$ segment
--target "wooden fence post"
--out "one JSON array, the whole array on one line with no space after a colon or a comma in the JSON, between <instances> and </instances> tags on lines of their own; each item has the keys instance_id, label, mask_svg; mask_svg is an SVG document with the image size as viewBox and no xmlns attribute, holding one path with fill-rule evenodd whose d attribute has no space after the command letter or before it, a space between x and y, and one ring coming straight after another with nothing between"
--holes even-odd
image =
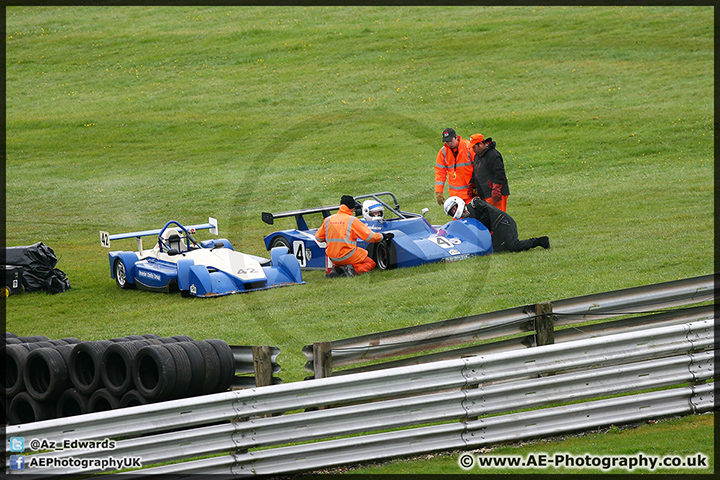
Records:
<instances>
[{"instance_id":1,"label":"wooden fence post","mask_svg":"<svg viewBox=\"0 0 720 480\"><path fill-rule=\"evenodd\" d=\"M270 350L270 346L252 346L252 353L256 387L272 385L272 378L273 370Z\"/></svg>"},{"instance_id":2,"label":"wooden fence post","mask_svg":"<svg viewBox=\"0 0 720 480\"><path fill-rule=\"evenodd\" d=\"M324 378L332 376L332 365L331 342L317 342L313 344L313 352L314 374L315 378Z\"/></svg>"},{"instance_id":3,"label":"wooden fence post","mask_svg":"<svg viewBox=\"0 0 720 480\"><path fill-rule=\"evenodd\" d=\"M554 324L552 312L552 304L549 302L535 304L535 311L536 317L534 321L535 325L535 334L536 346L538 346L554 344Z\"/></svg>"}]
</instances>

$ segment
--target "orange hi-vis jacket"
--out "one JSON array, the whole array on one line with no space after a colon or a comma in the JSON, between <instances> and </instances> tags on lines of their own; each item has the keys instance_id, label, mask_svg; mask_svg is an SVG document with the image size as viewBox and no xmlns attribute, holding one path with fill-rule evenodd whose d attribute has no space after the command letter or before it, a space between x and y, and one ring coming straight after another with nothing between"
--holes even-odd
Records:
<instances>
[{"instance_id":1,"label":"orange hi-vis jacket","mask_svg":"<svg viewBox=\"0 0 720 480\"><path fill-rule=\"evenodd\" d=\"M364 261L368 254L366 250L357 246L358 239L371 243L376 243L382 240L382 234L374 232L365 224L353 215L353 211L345 205L341 205L337 214L327 217L314 236L320 242L327 242L326 255L335 265L345 265L356 264Z\"/></svg>"},{"instance_id":2,"label":"orange hi-vis jacket","mask_svg":"<svg viewBox=\"0 0 720 480\"><path fill-rule=\"evenodd\" d=\"M465 140L458 136L459 141L457 159L453 154L452 150L446 145L441 148L438 153L435 166L435 193L443 193L445 185L447 179L449 190L449 196L457 196L468 202L474 197L474 185L472 185L473 173L473 162L474 154L469 146L469 141Z\"/></svg>"}]
</instances>

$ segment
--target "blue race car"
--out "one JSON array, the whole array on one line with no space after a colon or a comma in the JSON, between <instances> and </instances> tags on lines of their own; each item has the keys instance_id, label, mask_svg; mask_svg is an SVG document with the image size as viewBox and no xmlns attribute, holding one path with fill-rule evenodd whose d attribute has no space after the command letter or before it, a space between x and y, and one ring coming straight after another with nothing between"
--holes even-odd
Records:
<instances>
[{"instance_id":1,"label":"blue race car","mask_svg":"<svg viewBox=\"0 0 720 480\"><path fill-rule=\"evenodd\" d=\"M362 207L356 207L356 213L375 232L394 234L394 238L388 242L370 243L359 241L357 245L367 250L379 269L389 269L399 267L410 267L433 262L459 260L492 253L491 235L485 226L473 218L452 220L441 226L433 226L423 217L428 209L423 209L423 214L415 214L401 211L395 195L389 192L383 192L354 197L358 204L365 199L364 206L368 207L375 206L377 211L382 211L381 217L373 217L362 211ZM297 229L276 231L264 237L266 248L270 250L279 247L284 247L296 257L301 267L305 269L325 269L329 267L325 254L325 244L316 242L315 236L316 228L310 229L304 217L309 214L321 213L324 219L339 209L339 205L328 206L276 213L262 212L262 221L273 226L275 218L296 217Z\"/></svg>"},{"instance_id":2,"label":"blue race car","mask_svg":"<svg viewBox=\"0 0 720 480\"><path fill-rule=\"evenodd\" d=\"M111 235L107 232L100 232L102 246L110 248L110 241L136 237L137 251L109 251L110 274L121 289L137 288L150 291L163 292L180 291L183 296L211 297L303 283L300 266L296 258L288 253L286 248L271 249L271 260L235 251L228 239L215 239L198 242L192 235L198 230L207 229L214 235L218 234L217 221L211 217L208 223L186 227L173 220L168 222L160 229ZM141 242L143 236L157 236L157 242L152 249L144 250Z\"/></svg>"}]
</instances>

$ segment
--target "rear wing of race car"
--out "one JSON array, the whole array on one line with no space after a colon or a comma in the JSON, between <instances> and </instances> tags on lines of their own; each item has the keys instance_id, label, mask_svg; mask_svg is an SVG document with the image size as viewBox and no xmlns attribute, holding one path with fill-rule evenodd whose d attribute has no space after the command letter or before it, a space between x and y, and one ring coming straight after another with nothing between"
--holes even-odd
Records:
<instances>
[{"instance_id":1,"label":"rear wing of race car","mask_svg":"<svg viewBox=\"0 0 720 480\"><path fill-rule=\"evenodd\" d=\"M331 212L339 209L340 205L334 205L332 206L328 206L296 210L276 213L262 212L262 220L269 225L273 225L275 219L289 217L295 217L297 224L298 230L309 230L307 223L304 218L304 215L318 213L322 213L323 218L330 216Z\"/></svg>"},{"instance_id":2,"label":"rear wing of race car","mask_svg":"<svg viewBox=\"0 0 720 480\"><path fill-rule=\"evenodd\" d=\"M110 248L110 242L113 240L117 240L129 238L136 238L139 253L143 251L142 244L142 237L146 236L159 235L165 227L158 229L124 233L110 235L108 232L100 231L101 246L103 247ZM210 233L214 235L218 235L218 220L209 216L208 223L188 226L184 227L188 232L192 233L198 230L209 230ZM170 221L169 223L178 223Z\"/></svg>"},{"instance_id":3,"label":"rear wing of race car","mask_svg":"<svg viewBox=\"0 0 720 480\"><path fill-rule=\"evenodd\" d=\"M311 208L275 213L261 212L262 220L269 225L273 225L275 219L290 217L295 217L297 224L298 230L309 230L308 226L303 215L318 213L322 213L323 218L330 216L331 212L338 210L340 205L327 206ZM363 195L354 197L358 204L355 209L355 215L362 215L360 200L365 199L372 198L378 201L399 217L404 218L404 215L399 210L399 205L394 194L390 192L383 192L379 193ZM394 208L390 205L377 197L389 195L392 199L394 204Z\"/></svg>"}]
</instances>

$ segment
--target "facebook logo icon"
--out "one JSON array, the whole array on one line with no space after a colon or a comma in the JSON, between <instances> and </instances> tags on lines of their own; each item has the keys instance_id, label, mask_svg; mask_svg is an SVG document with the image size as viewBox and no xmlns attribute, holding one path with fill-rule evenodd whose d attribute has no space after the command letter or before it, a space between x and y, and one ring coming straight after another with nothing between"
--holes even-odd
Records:
<instances>
[{"instance_id":1,"label":"facebook logo icon","mask_svg":"<svg viewBox=\"0 0 720 480\"><path fill-rule=\"evenodd\" d=\"M24 460L24 456L18 455L11 455L10 458L10 470L24 470L25 464Z\"/></svg>"},{"instance_id":2,"label":"facebook logo icon","mask_svg":"<svg viewBox=\"0 0 720 480\"><path fill-rule=\"evenodd\" d=\"M13 452L23 452L25 443L24 441L24 437L10 437L9 442L10 451Z\"/></svg>"}]
</instances>

